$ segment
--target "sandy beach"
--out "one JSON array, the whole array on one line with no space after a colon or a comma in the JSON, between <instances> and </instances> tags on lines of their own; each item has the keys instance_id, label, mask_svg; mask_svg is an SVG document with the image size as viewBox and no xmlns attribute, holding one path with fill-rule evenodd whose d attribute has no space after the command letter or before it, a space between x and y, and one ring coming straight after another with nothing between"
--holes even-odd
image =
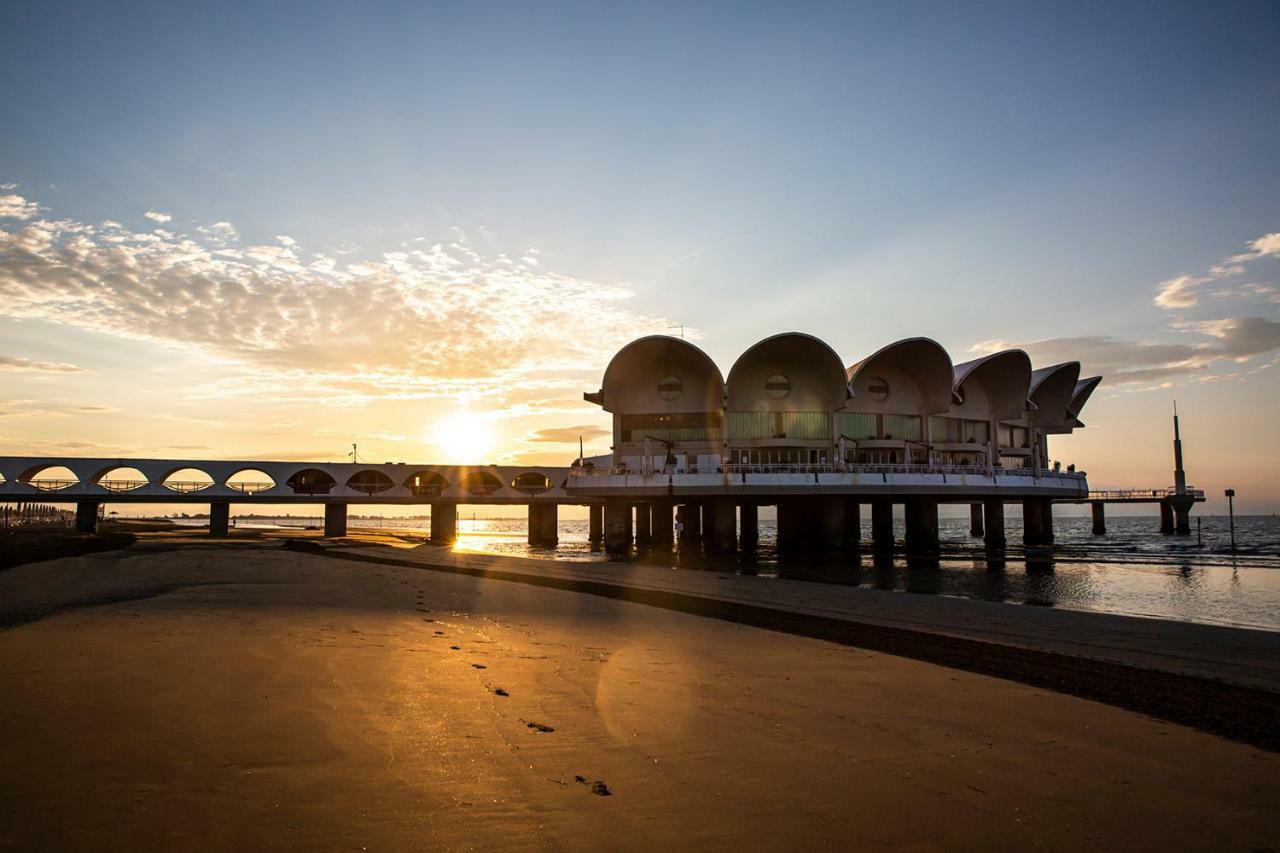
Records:
<instances>
[{"instance_id":1,"label":"sandy beach","mask_svg":"<svg viewBox=\"0 0 1280 853\"><path fill-rule=\"evenodd\" d=\"M1280 845L1280 764L1275 753L1087 699L916 660L563 589L293 552L262 542L203 544L156 541L120 551L21 566L0 574L0 739L0 847L16 849L255 849L259 850L706 849L1273 849Z\"/></svg>"}]
</instances>

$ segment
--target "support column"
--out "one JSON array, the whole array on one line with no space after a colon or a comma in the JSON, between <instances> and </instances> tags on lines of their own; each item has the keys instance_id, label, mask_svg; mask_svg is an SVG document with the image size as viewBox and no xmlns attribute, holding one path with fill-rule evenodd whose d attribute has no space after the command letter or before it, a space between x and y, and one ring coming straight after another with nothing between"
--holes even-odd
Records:
<instances>
[{"instance_id":1,"label":"support column","mask_svg":"<svg viewBox=\"0 0 1280 853\"><path fill-rule=\"evenodd\" d=\"M723 498L717 498L707 503L712 515L711 542L713 550L720 552L729 553L737 550L736 509L735 504L731 499Z\"/></svg>"},{"instance_id":2,"label":"support column","mask_svg":"<svg viewBox=\"0 0 1280 853\"><path fill-rule=\"evenodd\" d=\"M697 545L701 540L701 507L695 503L686 503L678 508L678 517L683 525L682 544Z\"/></svg>"},{"instance_id":3,"label":"support column","mask_svg":"<svg viewBox=\"0 0 1280 853\"><path fill-rule=\"evenodd\" d=\"M1043 524L1044 518L1039 502L1039 498L1026 497L1022 500L1023 520L1023 541L1025 546L1039 546L1044 544Z\"/></svg>"},{"instance_id":4,"label":"support column","mask_svg":"<svg viewBox=\"0 0 1280 853\"><path fill-rule=\"evenodd\" d=\"M602 504L591 504L589 507L589 542L594 545L600 544L603 540L604 516L604 508Z\"/></svg>"},{"instance_id":5,"label":"support column","mask_svg":"<svg viewBox=\"0 0 1280 853\"><path fill-rule=\"evenodd\" d=\"M343 537L347 535L347 505L343 503L326 503L325 507L324 526L324 536L328 538Z\"/></svg>"},{"instance_id":6,"label":"support column","mask_svg":"<svg viewBox=\"0 0 1280 853\"><path fill-rule=\"evenodd\" d=\"M215 537L227 537L229 533L229 502L215 502L210 505L210 512L209 535Z\"/></svg>"},{"instance_id":7,"label":"support column","mask_svg":"<svg viewBox=\"0 0 1280 853\"><path fill-rule=\"evenodd\" d=\"M860 503L855 499L846 497L843 501L844 529L844 547L851 550L859 550L861 546L861 522Z\"/></svg>"},{"instance_id":8,"label":"support column","mask_svg":"<svg viewBox=\"0 0 1280 853\"><path fill-rule=\"evenodd\" d=\"M1055 537L1053 517L1053 502L1051 498L1042 498L1040 501L1041 515L1042 519L1041 524L1041 531L1044 545L1053 545L1055 541Z\"/></svg>"},{"instance_id":9,"label":"support column","mask_svg":"<svg viewBox=\"0 0 1280 853\"><path fill-rule=\"evenodd\" d=\"M1171 503L1173 508L1175 520L1175 533L1179 535L1189 535L1190 531L1189 516L1190 510L1194 502L1184 497L1172 499Z\"/></svg>"},{"instance_id":10,"label":"support column","mask_svg":"<svg viewBox=\"0 0 1280 853\"><path fill-rule=\"evenodd\" d=\"M538 546L543 544L541 540L542 532L542 506L531 502L527 507L527 543L531 546Z\"/></svg>"},{"instance_id":11,"label":"support column","mask_svg":"<svg viewBox=\"0 0 1280 853\"><path fill-rule=\"evenodd\" d=\"M936 498L920 496L914 496L906 499L906 548L910 555L929 555L936 554L940 547L938 528L938 502Z\"/></svg>"},{"instance_id":12,"label":"support column","mask_svg":"<svg viewBox=\"0 0 1280 853\"><path fill-rule=\"evenodd\" d=\"M632 541L632 505L624 499L613 498L606 501L604 508L604 539L606 551L611 554L621 555L629 552Z\"/></svg>"},{"instance_id":13,"label":"support column","mask_svg":"<svg viewBox=\"0 0 1280 853\"><path fill-rule=\"evenodd\" d=\"M558 543L558 504L548 504L539 505L539 525L540 529L539 544L545 547L555 547Z\"/></svg>"},{"instance_id":14,"label":"support column","mask_svg":"<svg viewBox=\"0 0 1280 853\"><path fill-rule=\"evenodd\" d=\"M1174 533L1174 518L1172 505L1168 499L1165 499L1160 502L1160 532L1167 535Z\"/></svg>"},{"instance_id":15,"label":"support column","mask_svg":"<svg viewBox=\"0 0 1280 853\"><path fill-rule=\"evenodd\" d=\"M431 504L431 542L438 545L451 545L456 541L457 521L457 505L450 503Z\"/></svg>"},{"instance_id":16,"label":"support column","mask_svg":"<svg viewBox=\"0 0 1280 853\"><path fill-rule=\"evenodd\" d=\"M1092 533L1095 535L1104 535L1106 532L1105 515L1105 504L1101 501L1093 501L1091 504L1092 526Z\"/></svg>"},{"instance_id":17,"label":"support column","mask_svg":"<svg viewBox=\"0 0 1280 853\"><path fill-rule=\"evenodd\" d=\"M984 542L987 551L1003 551L1007 545L1005 532L1004 501L998 498L989 498L982 501L985 531Z\"/></svg>"},{"instance_id":18,"label":"support column","mask_svg":"<svg viewBox=\"0 0 1280 853\"><path fill-rule=\"evenodd\" d=\"M758 506L754 504L743 504L740 508L740 548L745 551L754 551L758 546L759 537L758 528Z\"/></svg>"},{"instance_id":19,"label":"support column","mask_svg":"<svg viewBox=\"0 0 1280 853\"><path fill-rule=\"evenodd\" d=\"M804 541L805 526L803 514L803 500L795 498L779 498L777 505L777 546L779 550L801 550L807 545Z\"/></svg>"},{"instance_id":20,"label":"support column","mask_svg":"<svg viewBox=\"0 0 1280 853\"><path fill-rule=\"evenodd\" d=\"M832 550L839 550L845 546L845 502L843 498L836 496L822 496L819 500L820 542L822 548Z\"/></svg>"},{"instance_id":21,"label":"support column","mask_svg":"<svg viewBox=\"0 0 1280 853\"><path fill-rule=\"evenodd\" d=\"M980 502L974 502L970 504L970 536L975 537L980 537L984 536L984 531L983 504Z\"/></svg>"},{"instance_id":22,"label":"support column","mask_svg":"<svg viewBox=\"0 0 1280 853\"><path fill-rule=\"evenodd\" d=\"M651 505L647 503L637 503L635 507L635 540L637 545L646 546L652 541L652 527L651 523L652 515Z\"/></svg>"},{"instance_id":23,"label":"support column","mask_svg":"<svg viewBox=\"0 0 1280 853\"><path fill-rule=\"evenodd\" d=\"M650 515L651 523L651 541L654 546L669 547L673 542L673 506L671 502L659 500L652 503Z\"/></svg>"},{"instance_id":24,"label":"support column","mask_svg":"<svg viewBox=\"0 0 1280 853\"><path fill-rule=\"evenodd\" d=\"M892 503L889 499L881 498L872 499L872 531L873 547L876 552L887 553L892 551L895 545L893 531Z\"/></svg>"},{"instance_id":25,"label":"support column","mask_svg":"<svg viewBox=\"0 0 1280 853\"><path fill-rule=\"evenodd\" d=\"M99 502L85 501L76 503L75 530L79 533L95 533L97 529L98 517L100 506Z\"/></svg>"}]
</instances>

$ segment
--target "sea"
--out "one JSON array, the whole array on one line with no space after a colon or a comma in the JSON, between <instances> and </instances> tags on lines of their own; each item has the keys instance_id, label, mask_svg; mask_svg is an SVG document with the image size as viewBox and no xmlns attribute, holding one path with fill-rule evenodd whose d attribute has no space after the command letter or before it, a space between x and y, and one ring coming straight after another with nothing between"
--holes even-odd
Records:
<instances>
[{"instance_id":1,"label":"sea","mask_svg":"<svg viewBox=\"0 0 1280 853\"><path fill-rule=\"evenodd\" d=\"M638 551L630 560L679 570L728 572L876 589L905 594L934 595L1002 602L1014 606L1052 607L1275 631L1280 631L1280 515L1235 517L1235 551L1227 516L1193 516L1191 536L1161 535L1155 516L1108 516L1106 535L1094 536L1089 517L1055 518L1056 545L1048 558L1024 555L1016 545L1021 539L1020 518L1008 517L1005 530L1011 546L1003 561L988 560L980 538L970 537L968 519L939 519L942 553L938 560L916 561L898 555L885 559L866 554L779 554L774 521L759 520L760 546L753 554L708 555L688 549ZM572 562L604 563L614 559L589 543L587 520L561 519L557 547L529 546L524 518L484 518L459 515L457 550ZM426 519L351 517L350 528L423 533L430 525ZM320 517L237 518L237 528L289 528L322 526ZM870 541L870 521L863 519L863 540ZM897 538L905 536L901 518L896 521Z\"/></svg>"}]
</instances>

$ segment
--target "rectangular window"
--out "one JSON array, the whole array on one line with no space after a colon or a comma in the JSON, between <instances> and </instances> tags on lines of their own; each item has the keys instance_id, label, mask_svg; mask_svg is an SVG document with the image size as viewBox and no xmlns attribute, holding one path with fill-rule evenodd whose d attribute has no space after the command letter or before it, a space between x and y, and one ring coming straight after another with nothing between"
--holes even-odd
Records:
<instances>
[{"instance_id":1,"label":"rectangular window","mask_svg":"<svg viewBox=\"0 0 1280 853\"><path fill-rule=\"evenodd\" d=\"M922 440L922 417L913 415L901 415L883 414L884 434L885 438L914 440L918 441Z\"/></svg>"},{"instance_id":2,"label":"rectangular window","mask_svg":"<svg viewBox=\"0 0 1280 853\"><path fill-rule=\"evenodd\" d=\"M877 416L872 413L845 413L837 413L837 426L839 433L850 439L859 440L872 439L877 436Z\"/></svg>"},{"instance_id":3,"label":"rectangular window","mask_svg":"<svg viewBox=\"0 0 1280 853\"><path fill-rule=\"evenodd\" d=\"M824 412L729 412L729 436L731 440L777 439L784 438L802 440L830 440L830 425L828 413Z\"/></svg>"},{"instance_id":4,"label":"rectangular window","mask_svg":"<svg viewBox=\"0 0 1280 853\"><path fill-rule=\"evenodd\" d=\"M648 438L658 441L693 442L718 440L719 428L719 413L664 413L660 414L626 414L620 416L621 440L626 443L641 444Z\"/></svg>"}]
</instances>

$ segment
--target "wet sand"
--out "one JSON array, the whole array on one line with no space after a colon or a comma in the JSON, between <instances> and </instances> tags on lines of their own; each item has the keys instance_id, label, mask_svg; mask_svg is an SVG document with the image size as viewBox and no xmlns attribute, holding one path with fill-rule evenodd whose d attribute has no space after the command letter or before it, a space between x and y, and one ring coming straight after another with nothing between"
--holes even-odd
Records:
<instances>
[{"instance_id":1,"label":"wet sand","mask_svg":"<svg viewBox=\"0 0 1280 853\"><path fill-rule=\"evenodd\" d=\"M0 574L0 741L0 847L36 849L624 849L1079 848L1266 849L1280 846L1280 755L1100 703L929 663L566 590L283 551L249 544L155 546L23 566Z\"/></svg>"}]
</instances>

